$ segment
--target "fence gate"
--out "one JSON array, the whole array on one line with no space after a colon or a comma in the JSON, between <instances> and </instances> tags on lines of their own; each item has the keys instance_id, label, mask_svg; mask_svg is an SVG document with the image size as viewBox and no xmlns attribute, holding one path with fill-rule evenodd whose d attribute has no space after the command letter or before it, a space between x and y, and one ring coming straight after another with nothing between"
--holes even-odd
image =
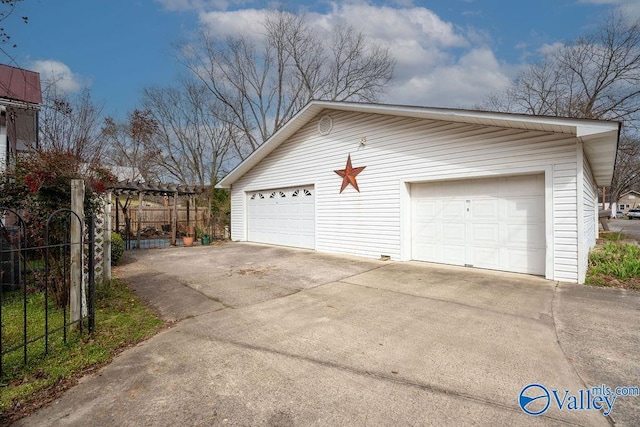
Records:
<instances>
[{"instance_id":1,"label":"fence gate","mask_svg":"<svg viewBox=\"0 0 640 427\"><path fill-rule=\"evenodd\" d=\"M95 292L95 247L96 243L94 218L89 217L84 221L70 209L61 209L54 212L47 218L44 229L28 226L19 213L11 209L0 206L0 383L9 368L27 364L29 360L46 355L67 343L72 333L92 332L95 326L94 296ZM78 295L80 314L75 320L72 313L74 295ZM80 293L71 290L71 284L75 281L80 282Z\"/></svg>"}]
</instances>

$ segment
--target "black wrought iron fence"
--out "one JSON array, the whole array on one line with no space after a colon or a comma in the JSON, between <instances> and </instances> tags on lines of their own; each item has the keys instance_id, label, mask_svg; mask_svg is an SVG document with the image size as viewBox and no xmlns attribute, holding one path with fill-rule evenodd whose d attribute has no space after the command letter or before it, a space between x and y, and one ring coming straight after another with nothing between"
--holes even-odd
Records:
<instances>
[{"instance_id":1,"label":"black wrought iron fence","mask_svg":"<svg viewBox=\"0 0 640 427\"><path fill-rule=\"evenodd\" d=\"M20 214L12 209L0 207L0 381L7 370L25 364L35 358L44 356L67 344L71 334L80 334L93 331L95 327L95 248L94 219L90 216L84 221L70 209L60 209L51 214L42 228L26 223Z\"/></svg>"}]
</instances>

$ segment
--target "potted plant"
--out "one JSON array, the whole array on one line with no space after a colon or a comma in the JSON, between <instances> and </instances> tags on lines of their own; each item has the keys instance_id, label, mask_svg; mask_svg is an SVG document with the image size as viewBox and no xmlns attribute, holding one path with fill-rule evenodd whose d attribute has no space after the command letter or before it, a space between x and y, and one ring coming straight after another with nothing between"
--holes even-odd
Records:
<instances>
[{"instance_id":1,"label":"potted plant","mask_svg":"<svg viewBox=\"0 0 640 427\"><path fill-rule=\"evenodd\" d=\"M201 245L209 245L210 243L210 236L206 231L205 229L199 228L197 230L197 236L199 236Z\"/></svg>"},{"instance_id":2,"label":"potted plant","mask_svg":"<svg viewBox=\"0 0 640 427\"><path fill-rule=\"evenodd\" d=\"M193 246L194 240L195 239L194 235L195 231L193 226L190 226L187 235L183 237L183 246L188 247L189 247Z\"/></svg>"}]
</instances>

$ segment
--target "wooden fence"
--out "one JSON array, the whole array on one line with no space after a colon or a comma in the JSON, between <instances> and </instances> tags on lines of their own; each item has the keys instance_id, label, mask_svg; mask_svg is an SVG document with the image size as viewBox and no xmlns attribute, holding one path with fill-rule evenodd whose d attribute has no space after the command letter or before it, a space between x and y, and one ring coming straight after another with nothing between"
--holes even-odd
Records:
<instances>
[{"instance_id":1,"label":"wooden fence","mask_svg":"<svg viewBox=\"0 0 640 427\"><path fill-rule=\"evenodd\" d=\"M172 217L174 208L172 206L164 207L155 207L143 206L140 213L141 214L139 222L139 212L137 207L129 208L127 212L129 219L129 233L136 236L140 225L140 235L145 238L152 238L158 236L169 235L171 230ZM177 230L179 234L185 234L189 232L189 228L201 229L211 234L211 216L209 207L188 208L179 206L176 210L177 218ZM112 209L112 224L115 228L117 223L119 233L125 234L127 222L125 214L119 208L117 213L119 217L116 220L116 209Z\"/></svg>"}]
</instances>

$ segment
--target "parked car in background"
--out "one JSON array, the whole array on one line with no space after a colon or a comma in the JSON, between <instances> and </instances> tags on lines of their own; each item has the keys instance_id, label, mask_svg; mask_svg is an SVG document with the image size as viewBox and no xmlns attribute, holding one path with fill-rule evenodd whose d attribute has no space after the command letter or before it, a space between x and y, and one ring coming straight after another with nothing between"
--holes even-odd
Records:
<instances>
[{"instance_id":1,"label":"parked car in background","mask_svg":"<svg viewBox=\"0 0 640 427\"><path fill-rule=\"evenodd\" d=\"M624 212L620 211L617 211L615 217L618 218L623 218L624 216Z\"/></svg>"},{"instance_id":2,"label":"parked car in background","mask_svg":"<svg viewBox=\"0 0 640 427\"><path fill-rule=\"evenodd\" d=\"M631 209L627 212L627 216L629 220L636 219L640 219L640 209Z\"/></svg>"}]
</instances>

